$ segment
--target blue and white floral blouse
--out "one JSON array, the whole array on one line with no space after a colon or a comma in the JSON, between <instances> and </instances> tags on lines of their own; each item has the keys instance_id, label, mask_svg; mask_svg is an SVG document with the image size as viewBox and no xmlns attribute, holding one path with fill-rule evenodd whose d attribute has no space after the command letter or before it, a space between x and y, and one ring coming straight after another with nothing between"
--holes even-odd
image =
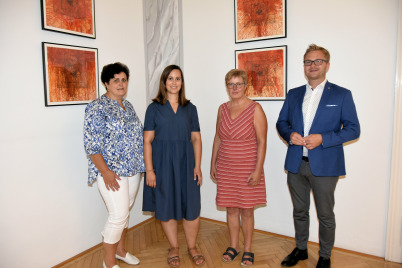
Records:
<instances>
[{"instance_id":1,"label":"blue and white floral blouse","mask_svg":"<svg viewBox=\"0 0 402 268\"><path fill-rule=\"evenodd\" d=\"M101 154L110 170L121 176L132 176L140 172L145 172L145 167L143 157L143 127L131 103L123 98L123 105L126 110L121 107L117 101L111 99L104 95L88 104L85 111L84 132L84 144L87 155ZM88 172L88 184L92 184L97 178L99 171L88 156L89 163Z\"/></svg>"}]
</instances>

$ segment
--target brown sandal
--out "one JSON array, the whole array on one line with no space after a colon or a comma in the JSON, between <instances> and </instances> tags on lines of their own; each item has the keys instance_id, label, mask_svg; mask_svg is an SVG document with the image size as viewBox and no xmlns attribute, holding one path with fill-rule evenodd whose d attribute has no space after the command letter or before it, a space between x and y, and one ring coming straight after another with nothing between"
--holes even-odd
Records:
<instances>
[{"instance_id":1,"label":"brown sandal","mask_svg":"<svg viewBox=\"0 0 402 268\"><path fill-rule=\"evenodd\" d=\"M169 254L171 250L175 250L175 249L179 250L179 247L172 247L168 249L168 253L167 262L169 266L175 268L180 266L180 259L179 255L174 256L170 257L169 258ZM175 264L176 263L178 264Z\"/></svg>"},{"instance_id":2,"label":"brown sandal","mask_svg":"<svg viewBox=\"0 0 402 268\"><path fill-rule=\"evenodd\" d=\"M188 253L192 259L193 263L198 266L201 266L205 264L205 258L202 254L194 255L194 256L189 252L192 250L197 250L197 248L195 247L193 248L188 248ZM199 262L200 261L202 262Z\"/></svg>"}]
</instances>

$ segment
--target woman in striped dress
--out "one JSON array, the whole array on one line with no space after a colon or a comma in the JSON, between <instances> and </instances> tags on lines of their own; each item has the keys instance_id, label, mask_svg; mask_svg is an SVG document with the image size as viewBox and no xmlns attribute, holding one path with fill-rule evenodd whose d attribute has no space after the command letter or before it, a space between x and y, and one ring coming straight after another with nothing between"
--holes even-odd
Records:
<instances>
[{"instance_id":1,"label":"woman in striped dress","mask_svg":"<svg viewBox=\"0 0 402 268\"><path fill-rule=\"evenodd\" d=\"M254 264L254 255L251 248L254 225L254 207L266 203L266 194L263 165L265 160L267 128L267 120L261 105L245 96L247 81L247 74L244 70L233 69L226 74L225 81L230 100L219 107L211 163L211 176L217 183L217 189L216 204L221 207L226 207L227 213L227 222L230 235L230 245L223 255L222 260L227 263L234 260L240 252L239 238L240 224L242 228L244 239L244 250L241 265L248 266Z\"/></svg>"}]
</instances>

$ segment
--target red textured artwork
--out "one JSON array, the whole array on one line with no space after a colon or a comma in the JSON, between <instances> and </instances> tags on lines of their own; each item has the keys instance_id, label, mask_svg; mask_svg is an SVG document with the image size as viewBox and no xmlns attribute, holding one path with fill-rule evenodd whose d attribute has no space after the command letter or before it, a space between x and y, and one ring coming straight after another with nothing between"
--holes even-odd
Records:
<instances>
[{"instance_id":1,"label":"red textured artwork","mask_svg":"<svg viewBox=\"0 0 402 268\"><path fill-rule=\"evenodd\" d=\"M94 0L42 0L42 28L46 30L52 30L86 37L95 38L94 9Z\"/></svg>"},{"instance_id":2,"label":"red textured artwork","mask_svg":"<svg viewBox=\"0 0 402 268\"><path fill-rule=\"evenodd\" d=\"M236 43L241 42L253 41L267 39L286 37L286 0L235 0L236 32Z\"/></svg>"},{"instance_id":3,"label":"red textured artwork","mask_svg":"<svg viewBox=\"0 0 402 268\"><path fill-rule=\"evenodd\" d=\"M248 50L236 50L236 68L246 70L248 77L246 94L249 98L257 100L284 100L286 96L286 46L277 47Z\"/></svg>"},{"instance_id":4,"label":"red textured artwork","mask_svg":"<svg viewBox=\"0 0 402 268\"><path fill-rule=\"evenodd\" d=\"M46 106L78 104L85 104L97 98L98 96L98 86L97 49L91 48L76 47L56 44L43 43L44 63L45 93L45 98Z\"/></svg>"}]
</instances>

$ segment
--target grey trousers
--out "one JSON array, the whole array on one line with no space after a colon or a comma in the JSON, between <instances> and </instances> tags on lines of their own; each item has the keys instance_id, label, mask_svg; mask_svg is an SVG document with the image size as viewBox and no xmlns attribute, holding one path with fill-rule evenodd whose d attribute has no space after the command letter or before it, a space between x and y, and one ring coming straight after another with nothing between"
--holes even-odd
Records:
<instances>
[{"instance_id":1,"label":"grey trousers","mask_svg":"<svg viewBox=\"0 0 402 268\"><path fill-rule=\"evenodd\" d=\"M296 174L288 172L288 184L293 204L293 214L295 230L296 246L302 250L306 249L309 236L309 229L310 221L309 217L310 199L310 191L312 191L316 207L319 224L319 246L320 244L319 257L330 258L332 249L334 245L335 235L335 229L336 225L335 220L334 207L335 203L334 194L337 182L340 177L317 177L312 174L309 163L303 160L298 173Z\"/></svg>"}]
</instances>

